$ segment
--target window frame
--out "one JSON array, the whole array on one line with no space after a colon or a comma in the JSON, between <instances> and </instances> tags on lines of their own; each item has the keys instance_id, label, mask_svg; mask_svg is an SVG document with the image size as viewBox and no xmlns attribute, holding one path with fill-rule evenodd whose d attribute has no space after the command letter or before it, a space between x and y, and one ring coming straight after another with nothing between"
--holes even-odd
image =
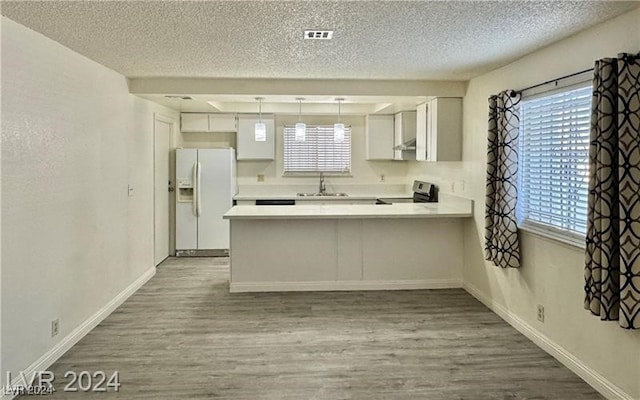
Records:
<instances>
[{"instance_id":1,"label":"window frame","mask_svg":"<svg viewBox=\"0 0 640 400\"><path fill-rule=\"evenodd\" d=\"M586 234L529 219L524 216L522 202L524 199L522 195L523 191L522 186L524 182L522 176L524 172L523 164L523 157L520 156L518 162L518 191L517 218L518 228L524 231L543 238L549 239L580 248L585 248L585 242ZM588 71L561 82L555 81L541 87L537 87L533 90L523 92L521 99L521 107L527 101L556 94L589 87L592 93L592 79L590 71ZM525 138L525 133L523 129L524 120L521 120L518 144L518 151L522 156L524 149L523 141ZM589 168L588 163L588 149L587 152L587 172ZM587 187L586 199L588 200L588 189ZM587 150L589 141L587 139Z\"/></svg>"},{"instance_id":2,"label":"window frame","mask_svg":"<svg viewBox=\"0 0 640 400\"><path fill-rule=\"evenodd\" d=\"M326 170L321 170L317 165L315 170L287 170L287 158L289 153L287 150L287 142L293 140L287 138L287 135L294 137L295 133L295 125L285 125L283 128L283 165L282 163L283 172L282 177L309 176L316 176L321 172L326 176L332 176L347 177L352 176L353 160L353 128L349 125L345 125L345 140L348 144L348 170L341 171L328 169ZM307 132L307 137L309 137L309 131L318 128L328 131L333 129L333 125L319 124L309 124L306 126ZM316 154L318 154L319 147L316 143Z\"/></svg>"}]
</instances>

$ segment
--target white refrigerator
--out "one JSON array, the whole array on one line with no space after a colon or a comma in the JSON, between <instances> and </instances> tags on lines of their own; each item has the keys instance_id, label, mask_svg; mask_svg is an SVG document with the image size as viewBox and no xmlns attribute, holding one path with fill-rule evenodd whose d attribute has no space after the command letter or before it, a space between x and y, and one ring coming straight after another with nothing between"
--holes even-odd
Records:
<instances>
[{"instance_id":1,"label":"white refrigerator","mask_svg":"<svg viewBox=\"0 0 640 400\"><path fill-rule=\"evenodd\" d=\"M194 255L201 254L206 255L206 251L212 251L216 253L228 254L229 244L229 222L222 217L233 205L233 196L237 193L235 155L235 149L219 148L221 149L176 149L176 181L177 185L176 206L176 255Z\"/></svg>"}]
</instances>

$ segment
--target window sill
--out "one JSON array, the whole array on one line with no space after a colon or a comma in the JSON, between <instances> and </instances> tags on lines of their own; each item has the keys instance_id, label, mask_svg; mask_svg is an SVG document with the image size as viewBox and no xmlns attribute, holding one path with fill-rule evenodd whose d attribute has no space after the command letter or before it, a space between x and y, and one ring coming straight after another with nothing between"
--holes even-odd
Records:
<instances>
[{"instance_id":1,"label":"window sill","mask_svg":"<svg viewBox=\"0 0 640 400\"><path fill-rule=\"evenodd\" d=\"M578 235L561 231L561 230L529 222L525 222L518 225L519 229L527 233L540 238L569 246L575 249L585 249L585 238Z\"/></svg>"}]
</instances>

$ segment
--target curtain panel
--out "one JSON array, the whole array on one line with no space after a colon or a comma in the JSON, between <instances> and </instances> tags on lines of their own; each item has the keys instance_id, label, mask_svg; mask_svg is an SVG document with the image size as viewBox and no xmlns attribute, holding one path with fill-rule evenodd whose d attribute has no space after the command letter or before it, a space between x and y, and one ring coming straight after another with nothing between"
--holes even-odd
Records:
<instances>
[{"instance_id":1,"label":"curtain panel","mask_svg":"<svg viewBox=\"0 0 640 400\"><path fill-rule=\"evenodd\" d=\"M486 259L503 268L511 267L516 268L520 266L520 256L516 216L518 161L518 143L520 94L511 90L489 97L488 142L485 217L485 249Z\"/></svg>"},{"instance_id":2,"label":"curtain panel","mask_svg":"<svg viewBox=\"0 0 640 400\"><path fill-rule=\"evenodd\" d=\"M619 321L620 326L627 329L640 329L640 56L628 54L619 54L617 59L608 58L596 61L594 73L589 158L589 177L588 216L586 242L585 291L584 307L603 320Z\"/></svg>"}]
</instances>

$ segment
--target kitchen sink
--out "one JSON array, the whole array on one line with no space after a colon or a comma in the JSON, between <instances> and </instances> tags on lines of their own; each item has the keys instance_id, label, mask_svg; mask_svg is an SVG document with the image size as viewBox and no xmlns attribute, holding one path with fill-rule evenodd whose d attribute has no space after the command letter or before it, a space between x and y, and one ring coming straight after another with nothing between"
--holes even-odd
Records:
<instances>
[{"instance_id":1,"label":"kitchen sink","mask_svg":"<svg viewBox=\"0 0 640 400\"><path fill-rule=\"evenodd\" d=\"M297 193L297 196L302 197L334 197L338 196L340 197L344 197L349 196L345 193L336 193L324 192L322 193Z\"/></svg>"}]
</instances>

